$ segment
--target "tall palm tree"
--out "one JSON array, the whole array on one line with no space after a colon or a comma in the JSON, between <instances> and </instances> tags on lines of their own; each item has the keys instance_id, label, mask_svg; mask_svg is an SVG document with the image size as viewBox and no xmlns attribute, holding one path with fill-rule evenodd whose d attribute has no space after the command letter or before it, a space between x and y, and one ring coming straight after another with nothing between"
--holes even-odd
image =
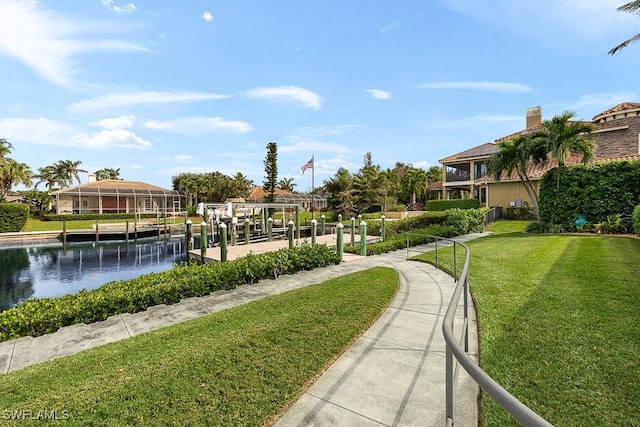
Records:
<instances>
[{"instance_id":1,"label":"tall palm tree","mask_svg":"<svg viewBox=\"0 0 640 427\"><path fill-rule=\"evenodd\" d=\"M5 139L4 138L0 138L0 159L6 158L6 155L10 154L13 148L12 144Z\"/></svg>"},{"instance_id":2,"label":"tall palm tree","mask_svg":"<svg viewBox=\"0 0 640 427\"><path fill-rule=\"evenodd\" d=\"M640 0L636 0L625 4L617 8L617 11L622 12L636 13L640 13ZM640 32L634 36L624 41L610 50L608 53L612 55L626 47L630 44L640 40Z\"/></svg>"},{"instance_id":3,"label":"tall palm tree","mask_svg":"<svg viewBox=\"0 0 640 427\"><path fill-rule=\"evenodd\" d=\"M597 128L592 123L570 120L575 117L576 113L572 111L566 111L559 116L555 116L550 120L546 120L542 122L540 130L534 133L532 137L544 145L546 151L552 159L558 161L558 166L556 174L557 182L557 186L559 189L561 172L565 165L566 161L572 152L576 152L583 155L582 162L587 163L592 159L595 153L594 132Z\"/></svg>"},{"instance_id":4,"label":"tall palm tree","mask_svg":"<svg viewBox=\"0 0 640 427\"><path fill-rule=\"evenodd\" d=\"M61 179L55 167L53 166L47 166L38 168L38 174L34 174L33 178L37 180L35 184L34 188L37 188L39 184L45 182L47 187L47 191L51 191L55 185L59 185L61 187L65 186L65 181Z\"/></svg>"},{"instance_id":5,"label":"tall palm tree","mask_svg":"<svg viewBox=\"0 0 640 427\"><path fill-rule=\"evenodd\" d=\"M497 180L501 179L504 172L506 172L506 176L510 177L514 171L522 182L533 205L534 211L537 219L540 220L540 213L538 199L536 191L531 181L527 171L530 164L537 164L544 163L547 158L545 146L540 141L533 138L531 134L524 134L498 143L498 151L492 155L487 160L487 172Z\"/></svg>"},{"instance_id":6,"label":"tall palm tree","mask_svg":"<svg viewBox=\"0 0 640 427\"><path fill-rule=\"evenodd\" d=\"M73 177L77 180L78 184L82 184L78 173L82 172L87 173L87 170L81 169L79 167L82 162L80 161L64 160L60 160L54 164L58 170L60 176L64 178L65 182L65 186L69 186L73 185Z\"/></svg>"},{"instance_id":7,"label":"tall palm tree","mask_svg":"<svg viewBox=\"0 0 640 427\"><path fill-rule=\"evenodd\" d=\"M248 197L251 193L254 184L253 181L246 176L242 172L237 172L232 178L233 184L235 191L235 197Z\"/></svg>"}]
</instances>

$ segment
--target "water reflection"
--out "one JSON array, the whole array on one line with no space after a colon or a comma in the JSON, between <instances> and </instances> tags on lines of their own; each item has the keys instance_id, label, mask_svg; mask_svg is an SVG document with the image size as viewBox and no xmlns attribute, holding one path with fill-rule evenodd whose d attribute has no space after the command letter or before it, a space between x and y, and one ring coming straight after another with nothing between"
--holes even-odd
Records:
<instances>
[{"instance_id":1,"label":"water reflection","mask_svg":"<svg viewBox=\"0 0 640 427\"><path fill-rule=\"evenodd\" d=\"M64 247L60 244L0 248L0 312L32 297L54 297L77 292L83 289L93 289L111 281L132 279L148 273L168 270L184 258L184 242L178 238L169 240L132 243L88 244L68 245Z\"/></svg>"}]
</instances>

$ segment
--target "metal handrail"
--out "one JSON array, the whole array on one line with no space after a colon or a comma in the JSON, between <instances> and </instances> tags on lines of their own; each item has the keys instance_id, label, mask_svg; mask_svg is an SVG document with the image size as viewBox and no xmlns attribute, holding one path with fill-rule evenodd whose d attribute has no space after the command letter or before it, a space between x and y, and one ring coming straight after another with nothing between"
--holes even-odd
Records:
<instances>
[{"instance_id":1,"label":"metal handrail","mask_svg":"<svg viewBox=\"0 0 640 427\"><path fill-rule=\"evenodd\" d=\"M438 248L437 242L441 240L452 242L454 246L454 276L457 269L455 253L456 246L461 246L465 251L465 260L454 291L443 320L442 329L446 344L446 426L454 426L454 400L458 366L454 366L454 355L458 364L463 367L473 380L520 423L524 426L541 427L553 427L551 424L520 401L501 386L479 367L467 354L469 334L468 330L469 320L468 312L469 278L469 265L470 253L468 248L463 244L451 239L434 236L423 235L427 237L434 238L436 243L436 260ZM462 335L459 339L456 339L453 328L454 318L461 295L464 295L464 313Z\"/></svg>"}]
</instances>

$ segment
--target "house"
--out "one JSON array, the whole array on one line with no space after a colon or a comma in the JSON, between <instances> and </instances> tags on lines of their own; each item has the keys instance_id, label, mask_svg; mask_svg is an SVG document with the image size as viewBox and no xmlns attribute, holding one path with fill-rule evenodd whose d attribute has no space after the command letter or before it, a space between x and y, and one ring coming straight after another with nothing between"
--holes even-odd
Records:
<instances>
[{"instance_id":1,"label":"house","mask_svg":"<svg viewBox=\"0 0 640 427\"><path fill-rule=\"evenodd\" d=\"M540 106L527 109L525 129L517 132L447 157L440 160L443 170L442 197L446 199L455 198L478 198L483 206L518 207L531 206L531 202L522 182L515 173L510 176L504 174L499 181L487 174L486 161L491 155L498 151L498 143L516 136L532 132L540 128L542 121L542 110ZM624 102L595 116L592 121L597 128L595 138L596 148L595 161L640 160L640 103ZM537 193L538 192L542 178L547 171L557 166L557 162L550 161L543 165L529 165L527 173ZM568 165L580 163L582 156L572 153L566 163Z\"/></svg>"},{"instance_id":2,"label":"house","mask_svg":"<svg viewBox=\"0 0 640 427\"><path fill-rule=\"evenodd\" d=\"M52 193L56 200L56 214L63 214L142 213L166 213L177 214L184 210L184 196L180 191L166 189L139 181L117 180L101 180L99 181L91 181L87 183L59 190Z\"/></svg>"}]
</instances>

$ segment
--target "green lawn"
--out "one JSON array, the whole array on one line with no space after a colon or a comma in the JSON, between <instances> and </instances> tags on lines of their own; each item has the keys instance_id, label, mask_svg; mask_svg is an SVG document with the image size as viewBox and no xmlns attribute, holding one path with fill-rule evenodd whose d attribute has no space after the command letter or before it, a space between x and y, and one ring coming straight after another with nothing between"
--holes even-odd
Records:
<instances>
[{"instance_id":1,"label":"green lawn","mask_svg":"<svg viewBox=\"0 0 640 427\"><path fill-rule=\"evenodd\" d=\"M120 426L125 425L233 425L262 425L272 421L343 351L377 318L394 297L400 283L396 270L379 267L257 301L132 338L31 367L1 377L0 385L0 417L15 414L36 414L40 411L54 411L70 425Z\"/></svg>"},{"instance_id":2,"label":"green lawn","mask_svg":"<svg viewBox=\"0 0 640 427\"><path fill-rule=\"evenodd\" d=\"M640 239L583 235L530 235L522 232L527 222L500 221L491 228L495 235L467 243L471 253L470 276L472 293L477 303L483 369L506 389L554 425L573 426L640 426L640 308ZM485 395L481 405L485 426L517 425L514 420L489 397Z\"/></svg>"}]
</instances>

